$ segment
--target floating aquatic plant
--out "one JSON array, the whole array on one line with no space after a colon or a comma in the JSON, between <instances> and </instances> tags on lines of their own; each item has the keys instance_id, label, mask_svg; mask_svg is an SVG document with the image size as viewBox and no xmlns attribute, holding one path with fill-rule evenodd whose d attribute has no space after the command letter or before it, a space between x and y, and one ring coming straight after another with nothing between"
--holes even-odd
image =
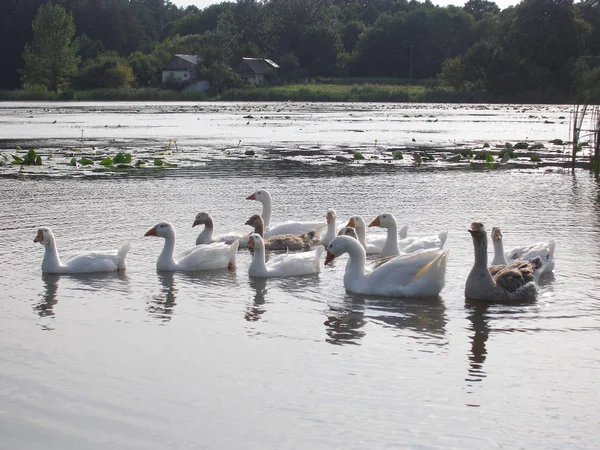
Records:
<instances>
[{"instance_id":1,"label":"floating aquatic plant","mask_svg":"<svg viewBox=\"0 0 600 450\"><path fill-rule=\"evenodd\" d=\"M467 158L471 157L473 156L473 152L471 148L464 148L466 149L461 149L459 153L462 157Z\"/></svg>"},{"instance_id":2,"label":"floating aquatic plant","mask_svg":"<svg viewBox=\"0 0 600 450\"><path fill-rule=\"evenodd\" d=\"M564 143L562 139L556 139L549 141L549 142L555 145L564 145Z\"/></svg>"},{"instance_id":3,"label":"floating aquatic plant","mask_svg":"<svg viewBox=\"0 0 600 450\"><path fill-rule=\"evenodd\" d=\"M79 159L78 163L82 165L93 165L94 163L95 162L86 157L81 157L83 158Z\"/></svg>"},{"instance_id":4,"label":"floating aquatic plant","mask_svg":"<svg viewBox=\"0 0 600 450\"><path fill-rule=\"evenodd\" d=\"M530 160L533 162L541 162L541 158L537 155L533 154L535 155L531 155Z\"/></svg>"},{"instance_id":5,"label":"floating aquatic plant","mask_svg":"<svg viewBox=\"0 0 600 450\"><path fill-rule=\"evenodd\" d=\"M362 153L358 151L354 152L354 159L357 160L363 160L365 159Z\"/></svg>"},{"instance_id":6,"label":"floating aquatic plant","mask_svg":"<svg viewBox=\"0 0 600 450\"><path fill-rule=\"evenodd\" d=\"M398 150L393 152L393 156L394 160L402 160L403 158L403 152Z\"/></svg>"},{"instance_id":7,"label":"floating aquatic plant","mask_svg":"<svg viewBox=\"0 0 600 450\"><path fill-rule=\"evenodd\" d=\"M527 149L529 148L529 144L526 142L519 142L515 144L513 148L516 149Z\"/></svg>"}]
</instances>

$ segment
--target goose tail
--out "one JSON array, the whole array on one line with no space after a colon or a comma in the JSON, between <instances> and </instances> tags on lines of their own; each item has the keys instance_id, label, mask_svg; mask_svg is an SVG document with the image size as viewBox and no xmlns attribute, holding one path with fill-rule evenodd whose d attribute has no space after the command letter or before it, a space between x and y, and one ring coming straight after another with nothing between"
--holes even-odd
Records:
<instances>
[{"instance_id":1,"label":"goose tail","mask_svg":"<svg viewBox=\"0 0 600 450\"><path fill-rule=\"evenodd\" d=\"M316 272L320 272L321 268L321 266L320 262L322 254L325 249L324 245L319 245L315 250L315 256L313 261Z\"/></svg>"},{"instance_id":2,"label":"goose tail","mask_svg":"<svg viewBox=\"0 0 600 450\"><path fill-rule=\"evenodd\" d=\"M228 268L233 268L236 266L237 258L237 253L239 246L239 239L237 239L228 247L227 252L228 264Z\"/></svg>"},{"instance_id":3,"label":"goose tail","mask_svg":"<svg viewBox=\"0 0 600 450\"><path fill-rule=\"evenodd\" d=\"M448 231L446 230L439 233L438 236L440 240L440 248L443 248L446 242L448 234Z\"/></svg>"},{"instance_id":4,"label":"goose tail","mask_svg":"<svg viewBox=\"0 0 600 450\"><path fill-rule=\"evenodd\" d=\"M399 231L398 234L400 239L405 239L407 236L408 229L408 225L404 225Z\"/></svg>"}]
</instances>

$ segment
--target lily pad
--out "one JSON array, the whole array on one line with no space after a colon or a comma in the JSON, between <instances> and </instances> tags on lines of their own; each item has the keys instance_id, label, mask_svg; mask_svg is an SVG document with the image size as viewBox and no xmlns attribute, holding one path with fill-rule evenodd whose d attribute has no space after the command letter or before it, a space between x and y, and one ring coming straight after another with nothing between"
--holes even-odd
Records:
<instances>
[{"instance_id":1,"label":"lily pad","mask_svg":"<svg viewBox=\"0 0 600 450\"><path fill-rule=\"evenodd\" d=\"M357 160L363 160L365 159L363 154L361 152L357 151L355 152L354 153L354 159Z\"/></svg>"},{"instance_id":2,"label":"lily pad","mask_svg":"<svg viewBox=\"0 0 600 450\"><path fill-rule=\"evenodd\" d=\"M402 151L397 150L399 151L393 151L393 156L394 160L401 160L403 159L403 155Z\"/></svg>"},{"instance_id":3,"label":"lily pad","mask_svg":"<svg viewBox=\"0 0 600 450\"><path fill-rule=\"evenodd\" d=\"M82 157L78 162L82 165L93 165L94 163L92 160L86 157Z\"/></svg>"},{"instance_id":4,"label":"lily pad","mask_svg":"<svg viewBox=\"0 0 600 450\"><path fill-rule=\"evenodd\" d=\"M98 163L103 166L109 166L113 164L113 161L111 157L109 156L108 156L103 160Z\"/></svg>"},{"instance_id":5,"label":"lily pad","mask_svg":"<svg viewBox=\"0 0 600 450\"><path fill-rule=\"evenodd\" d=\"M130 164L132 159L131 153L126 153L118 152L113 159L113 163L116 164Z\"/></svg>"}]
</instances>

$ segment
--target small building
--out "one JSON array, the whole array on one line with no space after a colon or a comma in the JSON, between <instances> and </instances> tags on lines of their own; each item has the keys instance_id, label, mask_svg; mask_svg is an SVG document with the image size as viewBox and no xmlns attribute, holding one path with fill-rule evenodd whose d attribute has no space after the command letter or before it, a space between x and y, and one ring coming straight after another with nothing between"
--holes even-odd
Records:
<instances>
[{"instance_id":1,"label":"small building","mask_svg":"<svg viewBox=\"0 0 600 450\"><path fill-rule=\"evenodd\" d=\"M173 77L177 80L187 85L185 89L189 89L205 91L209 88L209 83L205 80L199 80L196 69L198 64L203 60L197 55L174 54L168 62L166 66L162 71L162 83L165 83L169 78Z\"/></svg>"},{"instance_id":2,"label":"small building","mask_svg":"<svg viewBox=\"0 0 600 450\"><path fill-rule=\"evenodd\" d=\"M269 59L259 58L253 58L243 57L241 62L237 66L235 70L247 79L249 83L256 85L262 84L269 80L274 79L277 75L277 71L280 67L276 63Z\"/></svg>"}]
</instances>

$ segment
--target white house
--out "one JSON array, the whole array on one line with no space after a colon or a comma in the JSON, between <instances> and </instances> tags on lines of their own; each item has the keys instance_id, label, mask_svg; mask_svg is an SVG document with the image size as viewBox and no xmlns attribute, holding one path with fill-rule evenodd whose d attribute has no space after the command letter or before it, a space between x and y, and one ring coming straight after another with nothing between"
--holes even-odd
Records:
<instances>
[{"instance_id":1,"label":"white house","mask_svg":"<svg viewBox=\"0 0 600 450\"><path fill-rule=\"evenodd\" d=\"M280 67L276 63L269 59L243 57L241 62L236 66L236 71L246 78L248 82L257 85L259 85L272 78L276 78L276 72Z\"/></svg>"},{"instance_id":2,"label":"white house","mask_svg":"<svg viewBox=\"0 0 600 450\"><path fill-rule=\"evenodd\" d=\"M210 87L208 81L204 80L199 80L196 69L197 66L202 60L198 55L174 54L171 58L164 69L162 71L162 83L165 83L168 79L172 77L181 82L189 85L186 89L190 88L196 90L206 90Z\"/></svg>"}]
</instances>

